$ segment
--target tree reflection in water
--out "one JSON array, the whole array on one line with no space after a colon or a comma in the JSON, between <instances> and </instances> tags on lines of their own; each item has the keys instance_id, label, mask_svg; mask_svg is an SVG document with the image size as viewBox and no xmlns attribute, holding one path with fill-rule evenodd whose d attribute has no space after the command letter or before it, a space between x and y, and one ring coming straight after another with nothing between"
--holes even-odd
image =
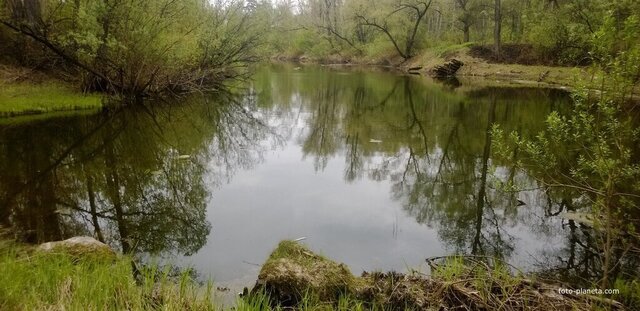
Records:
<instances>
[{"instance_id":1,"label":"tree reflection in water","mask_svg":"<svg viewBox=\"0 0 640 311\"><path fill-rule=\"evenodd\" d=\"M456 88L443 88L414 77L361 73L356 70L347 76L335 74L320 74L294 75L272 79L267 75L258 79L262 93L267 93L272 102L301 114L307 128L296 137L306 157L313 157L316 170L323 170L331 158L344 158L344 178L348 183L363 178L392 181L391 194L416 221L437 228L440 239L455 253L496 256L509 261L514 251L515 238L508 229L525 226L535 236L566 239L566 247L546 250L548 258L534 258L544 267L554 266L551 272L593 279L598 273L594 244L588 228L573 221L557 219L560 212L576 210L572 202L580 200L558 192L540 188L537 182L525 172L515 169L519 157L517 149L509 160L492 159L492 126L497 123L507 132L516 131L523 135L534 135L543 129L545 117L552 111L569 108L570 101L566 93L558 90L527 88L500 88L490 87L470 89L458 84ZM511 185L530 190L520 192L509 189Z\"/></svg>"},{"instance_id":2,"label":"tree reflection in water","mask_svg":"<svg viewBox=\"0 0 640 311\"><path fill-rule=\"evenodd\" d=\"M525 137L539 133L549 112L569 106L568 94L557 90L526 88L470 87L464 83L453 88L439 85L420 78L367 71L335 72L327 67L296 70L286 66L266 68L257 74L247 93L239 97L193 98L178 105L154 105L154 110L132 109L92 116L0 125L0 226L16 228L24 239L35 243L82 234L92 235L127 252L157 254L167 253L194 254L204 245L211 230L206 211L214 186L229 180L236 170L250 168L261 160L266 149L287 141L305 158L311 159L316 172L326 170L331 159L344 160L342 177L346 184L366 179L390 184L390 195L416 222L436 229L440 241L453 253L497 256L508 261L517 255L518 239L557 240L559 248L545 248L544 256L534 258L545 272L567 278L593 279L598 274L597 249L589 228L573 221L560 219L559 213L579 210L586 202L568 192L541 188L526 172L515 169L519 156L517 149L506 160L492 157L491 125L498 124L506 132L516 131ZM278 176L287 191L286 173ZM519 192L511 190L513 185L529 190ZM627 266L638 267L630 259Z\"/></svg>"},{"instance_id":3,"label":"tree reflection in water","mask_svg":"<svg viewBox=\"0 0 640 311\"><path fill-rule=\"evenodd\" d=\"M198 251L205 243L211 227L206 218L206 205L213 185L228 180L236 168L248 168L260 159L261 142L271 133L270 129L250 113L256 102L248 98L243 99L227 96L215 98L196 97L176 106L137 110L129 109L95 116L58 119L3 126L1 130L0 161L0 193L2 226L15 228L22 239L34 243L61 239L76 235L90 235L119 248L126 253L146 253L150 254L177 253L188 255Z\"/></svg>"}]
</instances>

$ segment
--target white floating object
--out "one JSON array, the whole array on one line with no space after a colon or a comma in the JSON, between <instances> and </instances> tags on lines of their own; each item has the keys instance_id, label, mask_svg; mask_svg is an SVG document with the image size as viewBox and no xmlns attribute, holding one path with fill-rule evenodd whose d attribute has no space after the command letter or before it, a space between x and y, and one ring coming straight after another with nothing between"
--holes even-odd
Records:
<instances>
[{"instance_id":1,"label":"white floating object","mask_svg":"<svg viewBox=\"0 0 640 311\"><path fill-rule=\"evenodd\" d=\"M63 215L71 215L72 213L72 212L71 208L59 208L55 210L55 213Z\"/></svg>"},{"instance_id":2,"label":"white floating object","mask_svg":"<svg viewBox=\"0 0 640 311\"><path fill-rule=\"evenodd\" d=\"M559 216L564 219L571 220L593 227L594 223L593 218L592 220L592 215L587 213L571 212L564 212L566 213L561 213Z\"/></svg>"},{"instance_id":3,"label":"white floating object","mask_svg":"<svg viewBox=\"0 0 640 311\"><path fill-rule=\"evenodd\" d=\"M382 140L374 139L370 139L370 141L368 142L373 143L382 143Z\"/></svg>"},{"instance_id":4,"label":"white floating object","mask_svg":"<svg viewBox=\"0 0 640 311\"><path fill-rule=\"evenodd\" d=\"M302 241L307 239L307 237L301 237L296 239L292 240L295 242L297 242Z\"/></svg>"},{"instance_id":5,"label":"white floating object","mask_svg":"<svg viewBox=\"0 0 640 311\"><path fill-rule=\"evenodd\" d=\"M191 155L181 155L177 157L177 159L182 160L190 159L191 157Z\"/></svg>"}]
</instances>

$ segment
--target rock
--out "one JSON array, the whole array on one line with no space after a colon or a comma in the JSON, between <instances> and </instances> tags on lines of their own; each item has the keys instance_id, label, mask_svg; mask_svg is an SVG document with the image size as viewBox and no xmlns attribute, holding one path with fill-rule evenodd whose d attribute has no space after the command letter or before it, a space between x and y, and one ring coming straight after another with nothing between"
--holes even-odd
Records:
<instances>
[{"instance_id":1,"label":"rock","mask_svg":"<svg viewBox=\"0 0 640 311\"><path fill-rule=\"evenodd\" d=\"M43 252L64 252L78 257L95 256L102 258L112 259L116 257L115 251L105 244L91 237L83 236L78 236L66 240L43 243L37 247L37 250Z\"/></svg>"}]
</instances>

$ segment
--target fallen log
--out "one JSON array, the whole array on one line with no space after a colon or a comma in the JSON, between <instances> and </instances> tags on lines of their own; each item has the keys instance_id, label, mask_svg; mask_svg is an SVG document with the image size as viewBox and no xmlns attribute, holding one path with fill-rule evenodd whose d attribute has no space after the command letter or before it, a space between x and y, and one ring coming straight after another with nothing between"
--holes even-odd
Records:
<instances>
[{"instance_id":1,"label":"fallen log","mask_svg":"<svg viewBox=\"0 0 640 311\"><path fill-rule=\"evenodd\" d=\"M431 70L432 75L437 78L445 78L455 76L456 72L465 64L457 59L453 59L448 62L442 65L439 65L435 67Z\"/></svg>"}]
</instances>

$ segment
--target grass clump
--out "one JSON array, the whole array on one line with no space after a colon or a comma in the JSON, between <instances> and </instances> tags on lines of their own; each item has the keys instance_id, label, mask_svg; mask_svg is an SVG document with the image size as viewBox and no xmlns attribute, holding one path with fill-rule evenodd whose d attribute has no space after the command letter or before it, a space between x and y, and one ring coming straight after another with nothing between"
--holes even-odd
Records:
<instances>
[{"instance_id":1,"label":"grass clump","mask_svg":"<svg viewBox=\"0 0 640 311\"><path fill-rule=\"evenodd\" d=\"M138 283L134 277L131 258L126 257L101 259L96 256L79 257L75 254L69 254L65 252L40 252L30 247L8 242L0 242L0 310L153 310L157 309L168 310L215 310L210 300L210 286L203 290L197 283L185 275L181 276L177 282L168 276L168 271L158 271L153 268L142 269Z\"/></svg>"},{"instance_id":2,"label":"grass clump","mask_svg":"<svg viewBox=\"0 0 640 311\"><path fill-rule=\"evenodd\" d=\"M312 252L302 245L292 241L282 241L269 257L260 271L256 285L251 294L264 292L281 306L295 306L304 301L316 300L321 301L337 301L340 296L347 295L355 291L355 278L344 264L339 264ZM308 299L313 296L318 299Z\"/></svg>"},{"instance_id":3,"label":"grass clump","mask_svg":"<svg viewBox=\"0 0 640 311\"><path fill-rule=\"evenodd\" d=\"M456 306L464 306L473 310L479 309L498 310L623 310L624 306L619 302L605 297L590 295L564 293L560 291L561 286L528 278L520 272L514 275L511 267L502 262L489 257L477 256L453 256L449 257L440 257L427 260L432 270L432 280L438 284L438 295L441 305Z\"/></svg>"},{"instance_id":4,"label":"grass clump","mask_svg":"<svg viewBox=\"0 0 640 311\"><path fill-rule=\"evenodd\" d=\"M102 96L94 94L85 94L75 91L69 87L61 84L52 82L38 84L21 82L19 83L12 83L0 84L0 117L9 117L19 115L44 113L57 111L80 110L84 110L89 109L96 110L103 107Z\"/></svg>"}]
</instances>

